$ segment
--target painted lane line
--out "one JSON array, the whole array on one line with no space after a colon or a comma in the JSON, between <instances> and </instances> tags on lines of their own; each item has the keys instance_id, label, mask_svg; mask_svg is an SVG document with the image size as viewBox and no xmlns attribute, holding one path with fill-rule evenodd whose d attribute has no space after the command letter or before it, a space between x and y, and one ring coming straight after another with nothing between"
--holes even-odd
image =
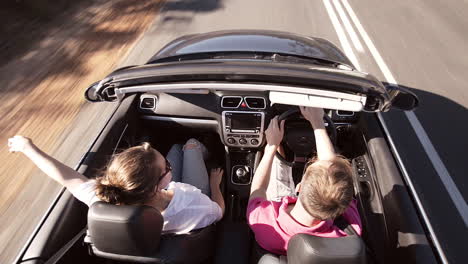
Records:
<instances>
[{"instance_id":1,"label":"painted lane line","mask_svg":"<svg viewBox=\"0 0 468 264\"><path fill-rule=\"evenodd\" d=\"M468 212L467 205L460 192L456 186L430 140L414 112L405 112L406 115L411 125L438 174L448 193L458 210L466 225L468 222ZM388 137L394 153L396 156L408 185L414 195L415 201L420 209L422 216L430 234L435 247L436 248L443 263L448 263L448 261L432 226L427 213L424 208L420 199L397 150L390 134L387 128L381 113L378 113L378 117L381 122ZM342 0L345 7L350 16L375 60L389 83L397 85L395 78L394 78L383 59L352 9L347 0Z\"/></svg>"},{"instance_id":2,"label":"painted lane line","mask_svg":"<svg viewBox=\"0 0 468 264\"><path fill-rule=\"evenodd\" d=\"M360 70L360 66L357 59L352 50L351 46L339 21L330 2L330 0L323 0L323 2L327 11L332 22L333 26L338 34L338 37L341 44L346 54L357 69Z\"/></svg>"},{"instance_id":3,"label":"painted lane line","mask_svg":"<svg viewBox=\"0 0 468 264\"><path fill-rule=\"evenodd\" d=\"M430 139L414 112L405 111L404 112L428 156L432 163L449 195L459 212L466 226L468 226L468 205L457 187L440 157ZM349 4L347 0L342 0L346 9L364 41L388 82L392 84L398 85L394 77L367 33Z\"/></svg>"},{"instance_id":4,"label":"painted lane line","mask_svg":"<svg viewBox=\"0 0 468 264\"><path fill-rule=\"evenodd\" d=\"M381 113L377 113L378 119L379 119L386 134L390 145L397 160L400 168L405 179L411 191L414 195L413 196L422 216L423 219L429 232L435 247L441 259L444 264L448 262L440 243L436 235L431 223L430 223L428 215L422 204L422 203L410 178L403 161L399 153L396 148L396 144L395 144L393 139Z\"/></svg>"},{"instance_id":5,"label":"painted lane line","mask_svg":"<svg viewBox=\"0 0 468 264\"><path fill-rule=\"evenodd\" d=\"M360 40L359 39L354 29L347 16L345 11L344 11L340 1L336 0L332 0L332 2L338 12L339 17L340 17L343 22L344 26L350 37L352 42L353 43L356 50L361 53L364 53L364 50Z\"/></svg>"},{"instance_id":6,"label":"painted lane line","mask_svg":"<svg viewBox=\"0 0 468 264\"><path fill-rule=\"evenodd\" d=\"M342 0L343 4L349 15L350 15L351 19L358 30L358 31L366 44L381 70L384 75L384 76L390 84L394 84L397 85L396 81L390 71L380 54L377 50L375 46L366 32L363 27L356 15L349 4L347 0Z\"/></svg>"}]
</instances>

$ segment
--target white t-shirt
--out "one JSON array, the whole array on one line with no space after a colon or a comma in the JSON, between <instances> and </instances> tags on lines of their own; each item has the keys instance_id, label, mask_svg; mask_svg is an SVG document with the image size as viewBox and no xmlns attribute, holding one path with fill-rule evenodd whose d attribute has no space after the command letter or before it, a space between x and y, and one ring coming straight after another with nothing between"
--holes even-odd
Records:
<instances>
[{"instance_id":1,"label":"white t-shirt","mask_svg":"<svg viewBox=\"0 0 468 264\"><path fill-rule=\"evenodd\" d=\"M214 202L206 195L202 193L200 189L188 184L176 182L171 182L167 187L168 190L173 190L174 194L172 199L166 209L161 213L164 219L163 232L168 233L174 233L181 234L190 232L192 230L205 227L221 219L222 217L222 210L218 204ZM89 206L100 199L95 195L95 180L91 180L78 186L71 191L76 198Z\"/></svg>"}]
</instances>

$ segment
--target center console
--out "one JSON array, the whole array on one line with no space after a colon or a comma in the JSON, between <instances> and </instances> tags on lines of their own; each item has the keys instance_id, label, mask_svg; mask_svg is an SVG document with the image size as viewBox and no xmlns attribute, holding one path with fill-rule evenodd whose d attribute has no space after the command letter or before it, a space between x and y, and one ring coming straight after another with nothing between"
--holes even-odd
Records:
<instances>
[{"instance_id":1,"label":"center console","mask_svg":"<svg viewBox=\"0 0 468 264\"><path fill-rule=\"evenodd\" d=\"M236 147L247 148L258 147L261 145L263 138L265 115L263 112L235 111L224 111L222 114L222 123L224 143L230 147Z\"/></svg>"}]
</instances>

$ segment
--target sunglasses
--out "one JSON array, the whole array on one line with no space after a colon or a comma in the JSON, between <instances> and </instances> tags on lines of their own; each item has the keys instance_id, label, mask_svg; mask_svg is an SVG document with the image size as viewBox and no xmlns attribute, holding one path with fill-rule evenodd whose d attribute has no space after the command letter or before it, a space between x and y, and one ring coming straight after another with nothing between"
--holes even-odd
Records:
<instances>
[{"instance_id":1,"label":"sunglasses","mask_svg":"<svg viewBox=\"0 0 468 264\"><path fill-rule=\"evenodd\" d=\"M167 175L168 173L172 171L172 168L170 162L166 159L165 158L166 168L165 172L161 174L160 179L161 179Z\"/></svg>"}]
</instances>

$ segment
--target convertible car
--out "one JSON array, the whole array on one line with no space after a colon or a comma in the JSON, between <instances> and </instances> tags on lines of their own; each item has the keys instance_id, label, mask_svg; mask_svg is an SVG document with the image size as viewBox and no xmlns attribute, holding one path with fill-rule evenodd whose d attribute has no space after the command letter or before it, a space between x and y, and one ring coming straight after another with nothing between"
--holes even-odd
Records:
<instances>
[{"instance_id":1,"label":"convertible car","mask_svg":"<svg viewBox=\"0 0 468 264\"><path fill-rule=\"evenodd\" d=\"M164 154L173 143L181 143L193 136L202 140L214 155L211 162L224 168L225 174L221 185L227 209L222 220L208 227L185 234L163 234L157 223L163 221L158 211L142 206L119 206L98 202L89 208L77 200L65 189L52 205L15 263L297 263L436 263L440 261L439 254L432 242L411 190L406 184L384 123L378 113L395 109L409 111L418 106L418 98L409 91L397 87L385 86L372 75L357 71L348 58L335 46L327 40L274 31L238 31L214 32L184 36L169 43L144 65L127 67L116 70L102 80L91 85L85 93L87 100L94 102L119 102L117 108L78 166L78 171L91 178L105 165L111 154L147 140ZM286 155L284 162L293 168L294 181L299 182L307 159L314 155L315 143L310 125L299 115L299 105L325 108L327 130L338 152L352 162L355 194L363 226L363 237L351 234L342 238L322 238L298 234L290 240L286 257L275 255L260 248L246 222L246 205L248 200L251 180L261 157L265 143L264 132L272 117L278 115L286 121L283 145Z\"/></svg>"}]
</instances>

